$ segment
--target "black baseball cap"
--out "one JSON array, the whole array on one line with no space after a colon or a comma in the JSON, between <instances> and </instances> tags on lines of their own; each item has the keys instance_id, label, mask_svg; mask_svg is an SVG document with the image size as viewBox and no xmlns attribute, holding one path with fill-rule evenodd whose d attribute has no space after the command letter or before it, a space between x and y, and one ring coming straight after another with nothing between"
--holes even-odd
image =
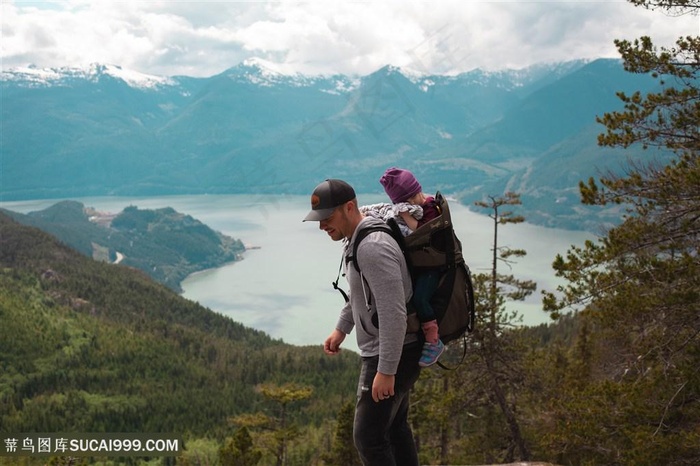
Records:
<instances>
[{"instance_id":1,"label":"black baseball cap","mask_svg":"<svg viewBox=\"0 0 700 466\"><path fill-rule=\"evenodd\" d=\"M311 196L311 205L312 209L302 221L320 221L326 219L333 213L334 209L356 198L355 190L346 182L338 179L327 179L316 186Z\"/></svg>"}]
</instances>

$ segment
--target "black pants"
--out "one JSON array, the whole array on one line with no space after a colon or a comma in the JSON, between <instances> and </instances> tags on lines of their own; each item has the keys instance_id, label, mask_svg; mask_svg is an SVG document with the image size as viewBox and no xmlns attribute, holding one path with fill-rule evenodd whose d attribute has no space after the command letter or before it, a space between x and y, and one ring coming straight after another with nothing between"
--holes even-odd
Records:
<instances>
[{"instance_id":1,"label":"black pants","mask_svg":"<svg viewBox=\"0 0 700 466\"><path fill-rule=\"evenodd\" d=\"M358 395L354 423L354 443L365 466L371 466L415 466L419 464L413 433L408 422L409 404L409 394L420 373L419 359L421 355L422 347L420 343L412 343L404 347L395 378L395 396L376 402L372 399L371 389L378 365L378 357L363 358L358 387Z\"/></svg>"}]
</instances>

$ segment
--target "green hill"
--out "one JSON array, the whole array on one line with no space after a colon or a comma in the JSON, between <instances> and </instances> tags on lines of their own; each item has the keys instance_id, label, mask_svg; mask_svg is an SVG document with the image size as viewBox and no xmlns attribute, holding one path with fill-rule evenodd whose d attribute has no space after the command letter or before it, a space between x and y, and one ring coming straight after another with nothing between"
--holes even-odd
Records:
<instances>
[{"instance_id":1,"label":"green hill","mask_svg":"<svg viewBox=\"0 0 700 466\"><path fill-rule=\"evenodd\" d=\"M238 260L245 247L240 241L217 232L190 216L179 213L170 207L153 210L128 207L118 214L99 212L76 201L61 201L43 210L29 213L25 215L0 209L8 215L23 224L36 227L53 235L64 243L89 257L108 262L116 262L142 270L154 279L177 291L181 291L180 284L191 273L220 266L226 263Z\"/></svg>"},{"instance_id":2,"label":"green hill","mask_svg":"<svg viewBox=\"0 0 700 466\"><path fill-rule=\"evenodd\" d=\"M320 348L295 347L248 328L184 298L135 269L88 259L41 230L22 225L0 212L0 400L0 426L7 432L169 432L194 436L221 436L229 430L228 417L258 410L265 401L255 390L256 384L296 382L316 388L311 402L299 411L300 421L313 424L334 416L343 399L355 390L357 355L349 352L336 358L326 358Z\"/></svg>"}]
</instances>

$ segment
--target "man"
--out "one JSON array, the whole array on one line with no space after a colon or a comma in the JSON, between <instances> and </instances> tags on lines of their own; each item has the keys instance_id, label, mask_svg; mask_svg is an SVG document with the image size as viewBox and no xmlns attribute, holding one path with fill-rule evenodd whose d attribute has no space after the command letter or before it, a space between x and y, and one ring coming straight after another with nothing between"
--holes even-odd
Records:
<instances>
[{"instance_id":1,"label":"man","mask_svg":"<svg viewBox=\"0 0 700 466\"><path fill-rule=\"evenodd\" d=\"M394 239L386 232L371 232L360 242L355 259L350 257L358 230L383 223L380 219L364 216L359 210L354 188L342 180L329 179L317 185L311 197L311 210L303 221L318 221L320 229L324 231L335 241L345 240L343 259L346 277L350 287L349 300L342 309L335 329L324 342L324 351L329 355L337 354L344 339L354 328L362 359L362 369L359 378L354 426L354 442L364 464L380 466L397 465L404 466L419 465L413 435L408 423L409 393L420 373L419 361L422 347L415 334L406 333L406 303L410 300L412 292L410 276L402 253ZM358 262L360 273L350 263L351 259Z\"/></svg>"}]
</instances>

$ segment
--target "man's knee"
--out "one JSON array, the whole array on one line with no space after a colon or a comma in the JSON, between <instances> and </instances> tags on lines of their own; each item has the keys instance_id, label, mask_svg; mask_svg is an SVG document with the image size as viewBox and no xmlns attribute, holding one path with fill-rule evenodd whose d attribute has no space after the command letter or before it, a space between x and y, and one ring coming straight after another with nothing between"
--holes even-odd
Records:
<instances>
[{"instance_id":1,"label":"man's knee","mask_svg":"<svg viewBox=\"0 0 700 466\"><path fill-rule=\"evenodd\" d=\"M380 428L381 422L377 419L371 420L367 418L356 418L353 431L353 439L355 447L366 464L382 464L380 460L384 459L391 448L391 444L389 440L389 432L385 429Z\"/></svg>"},{"instance_id":2,"label":"man's knee","mask_svg":"<svg viewBox=\"0 0 700 466\"><path fill-rule=\"evenodd\" d=\"M362 452L371 451L377 448L382 448L384 440L382 435L378 435L378 433L374 432L355 424L353 435L354 444L357 450L362 453Z\"/></svg>"},{"instance_id":3,"label":"man's knee","mask_svg":"<svg viewBox=\"0 0 700 466\"><path fill-rule=\"evenodd\" d=\"M389 442L382 440L381 436L373 436L354 431L354 444L364 464L386 466L393 463L391 452L391 445Z\"/></svg>"}]
</instances>

